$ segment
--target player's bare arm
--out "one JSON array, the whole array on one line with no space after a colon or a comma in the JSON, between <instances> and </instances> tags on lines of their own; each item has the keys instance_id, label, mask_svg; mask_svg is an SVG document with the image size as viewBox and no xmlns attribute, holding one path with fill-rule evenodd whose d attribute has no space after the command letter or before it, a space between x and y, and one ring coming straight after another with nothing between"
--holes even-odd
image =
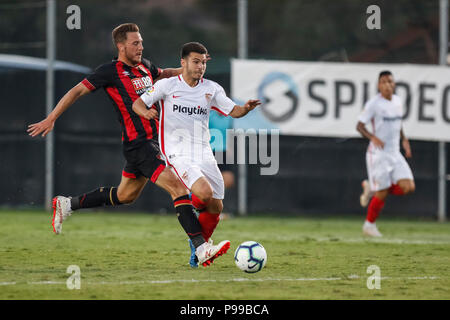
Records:
<instances>
[{"instance_id":1,"label":"player's bare arm","mask_svg":"<svg viewBox=\"0 0 450 320\"><path fill-rule=\"evenodd\" d=\"M411 158L412 156L411 148L410 145L409 141L404 134L403 129L401 129L400 134L401 138L402 146L405 151L405 157L407 158Z\"/></svg>"},{"instance_id":2,"label":"player's bare arm","mask_svg":"<svg viewBox=\"0 0 450 320\"><path fill-rule=\"evenodd\" d=\"M28 132L30 136L34 137L40 134L44 137L51 131L53 130L55 121L59 118L59 116L63 113L78 99L82 96L90 92L90 91L85 85L80 82L66 93L61 99L56 106L52 112L43 120L37 123L32 124L28 126Z\"/></svg>"},{"instance_id":3,"label":"player's bare arm","mask_svg":"<svg viewBox=\"0 0 450 320\"><path fill-rule=\"evenodd\" d=\"M359 121L356 128L358 132L360 132L361 135L369 140L378 148L384 148L384 142L374 135L369 132L366 128L364 123L360 121Z\"/></svg>"},{"instance_id":4,"label":"player's bare arm","mask_svg":"<svg viewBox=\"0 0 450 320\"><path fill-rule=\"evenodd\" d=\"M140 116L143 117L148 120L153 119L158 117L158 111L153 108L149 109L148 109L146 105L141 98L139 98L133 103L132 107L133 111Z\"/></svg>"},{"instance_id":5,"label":"player's bare arm","mask_svg":"<svg viewBox=\"0 0 450 320\"><path fill-rule=\"evenodd\" d=\"M244 106L240 106L236 105L230 113L229 115L234 118L240 118L244 116L261 104L260 100L248 100Z\"/></svg>"},{"instance_id":6,"label":"player's bare arm","mask_svg":"<svg viewBox=\"0 0 450 320\"><path fill-rule=\"evenodd\" d=\"M171 77L176 76L182 73L182 69L181 67L179 68L169 68L163 69L159 76L155 79L155 82L162 79Z\"/></svg>"}]
</instances>

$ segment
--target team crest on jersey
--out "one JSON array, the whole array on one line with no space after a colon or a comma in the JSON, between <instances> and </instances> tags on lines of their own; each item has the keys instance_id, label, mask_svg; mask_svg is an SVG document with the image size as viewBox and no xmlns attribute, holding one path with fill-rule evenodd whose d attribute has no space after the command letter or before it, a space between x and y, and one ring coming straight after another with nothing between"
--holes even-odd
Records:
<instances>
[{"instance_id":1,"label":"team crest on jersey","mask_svg":"<svg viewBox=\"0 0 450 320\"><path fill-rule=\"evenodd\" d=\"M145 74L148 74L146 68L145 70L144 66L140 65L138 65L138 68L142 70Z\"/></svg>"},{"instance_id":2,"label":"team crest on jersey","mask_svg":"<svg viewBox=\"0 0 450 320\"><path fill-rule=\"evenodd\" d=\"M210 102L212 98L212 94L208 93L207 94L206 92L205 97L208 103Z\"/></svg>"}]
</instances>

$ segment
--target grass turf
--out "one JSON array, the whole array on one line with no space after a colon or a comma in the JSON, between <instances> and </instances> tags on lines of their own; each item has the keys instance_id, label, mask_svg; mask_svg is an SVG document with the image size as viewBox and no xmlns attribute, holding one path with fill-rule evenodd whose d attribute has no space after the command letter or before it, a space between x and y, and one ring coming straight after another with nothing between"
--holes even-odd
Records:
<instances>
[{"instance_id":1,"label":"grass turf","mask_svg":"<svg viewBox=\"0 0 450 320\"><path fill-rule=\"evenodd\" d=\"M17 211L0 211L0 299L150 299L154 300L253 299L257 300L328 299L450 299L450 225L429 221L412 221L381 218L377 224L384 237L380 239L366 239L361 234L362 219L350 218L321 218L257 216L239 217L221 221L214 235L216 242L229 238L232 244L228 253L215 261L211 267L191 269L188 264L190 253L187 238L174 215L157 215L133 213L79 212L73 214L64 224L62 235L53 235L50 214L43 212ZM233 259L234 251L239 243L249 240L259 241L266 249L269 257L266 267L257 274L247 274L236 268ZM68 265L78 265L81 271L81 289L69 290L65 284L70 275L67 271ZM367 268L371 265L379 266L381 272L380 289L369 290Z\"/></svg>"}]
</instances>

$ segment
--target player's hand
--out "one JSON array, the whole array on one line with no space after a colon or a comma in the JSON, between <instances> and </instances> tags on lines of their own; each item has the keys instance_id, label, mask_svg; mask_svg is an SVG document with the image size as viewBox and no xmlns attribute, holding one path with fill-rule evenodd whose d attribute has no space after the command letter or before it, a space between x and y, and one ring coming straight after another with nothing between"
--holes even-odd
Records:
<instances>
[{"instance_id":1,"label":"player's hand","mask_svg":"<svg viewBox=\"0 0 450 320\"><path fill-rule=\"evenodd\" d=\"M407 158L411 158L412 156L412 154L410 144L408 140L407 139L403 139L402 142L403 149L405 150L405 157Z\"/></svg>"},{"instance_id":2,"label":"player's hand","mask_svg":"<svg viewBox=\"0 0 450 320\"><path fill-rule=\"evenodd\" d=\"M55 121L47 118L40 122L29 125L27 130L28 134L32 137L34 137L40 134L44 137L51 131L53 130Z\"/></svg>"},{"instance_id":3,"label":"player's hand","mask_svg":"<svg viewBox=\"0 0 450 320\"><path fill-rule=\"evenodd\" d=\"M244 107L249 110L247 111L252 111L254 109L259 105L261 105L261 104L260 100L248 100L244 106Z\"/></svg>"},{"instance_id":4,"label":"player's hand","mask_svg":"<svg viewBox=\"0 0 450 320\"><path fill-rule=\"evenodd\" d=\"M372 143L373 143L376 148L383 149L384 147L384 142L379 139L378 137L374 136L373 135L371 139L370 139Z\"/></svg>"},{"instance_id":5,"label":"player's hand","mask_svg":"<svg viewBox=\"0 0 450 320\"><path fill-rule=\"evenodd\" d=\"M152 108L148 110L144 113L143 117L148 120L154 119L158 118L158 111Z\"/></svg>"}]
</instances>

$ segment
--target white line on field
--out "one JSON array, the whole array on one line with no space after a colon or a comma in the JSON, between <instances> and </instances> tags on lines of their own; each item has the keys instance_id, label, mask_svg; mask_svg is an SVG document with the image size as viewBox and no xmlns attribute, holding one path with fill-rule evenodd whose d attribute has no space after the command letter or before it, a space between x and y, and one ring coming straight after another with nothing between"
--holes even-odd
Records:
<instances>
[{"instance_id":1,"label":"white line on field","mask_svg":"<svg viewBox=\"0 0 450 320\"><path fill-rule=\"evenodd\" d=\"M323 237L321 238L304 238L306 239L298 238L296 239L300 240L310 240L322 242L332 242L355 243L375 243L398 244L410 244L431 245L450 245L450 240L446 241L438 240L414 240L402 239L390 238L392 239L386 238L350 238L328 237ZM290 239L293 240L294 238Z\"/></svg>"},{"instance_id":2,"label":"white line on field","mask_svg":"<svg viewBox=\"0 0 450 320\"><path fill-rule=\"evenodd\" d=\"M282 281L298 282L315 281L333 281L350 280L364 278L357 275L350 275L346 277L312 278L271 278L251 279L247 278L219 279L186 279L164 280L152 280L130 281L107 281L89 282L91 281L83 282L89 285L126 285L149 284L162 284L185 283L219 282L259 282ZM1 286L24 284L33 285L57 285L66 284L66 281L36 281L34 282L28 282L24 283L16 282L0 282ZM387 276L385 277L380 277L381 280L436 280L441 278L434 276L425 276L403 277L391 277Z\"/></svg>"}]
</instances>

